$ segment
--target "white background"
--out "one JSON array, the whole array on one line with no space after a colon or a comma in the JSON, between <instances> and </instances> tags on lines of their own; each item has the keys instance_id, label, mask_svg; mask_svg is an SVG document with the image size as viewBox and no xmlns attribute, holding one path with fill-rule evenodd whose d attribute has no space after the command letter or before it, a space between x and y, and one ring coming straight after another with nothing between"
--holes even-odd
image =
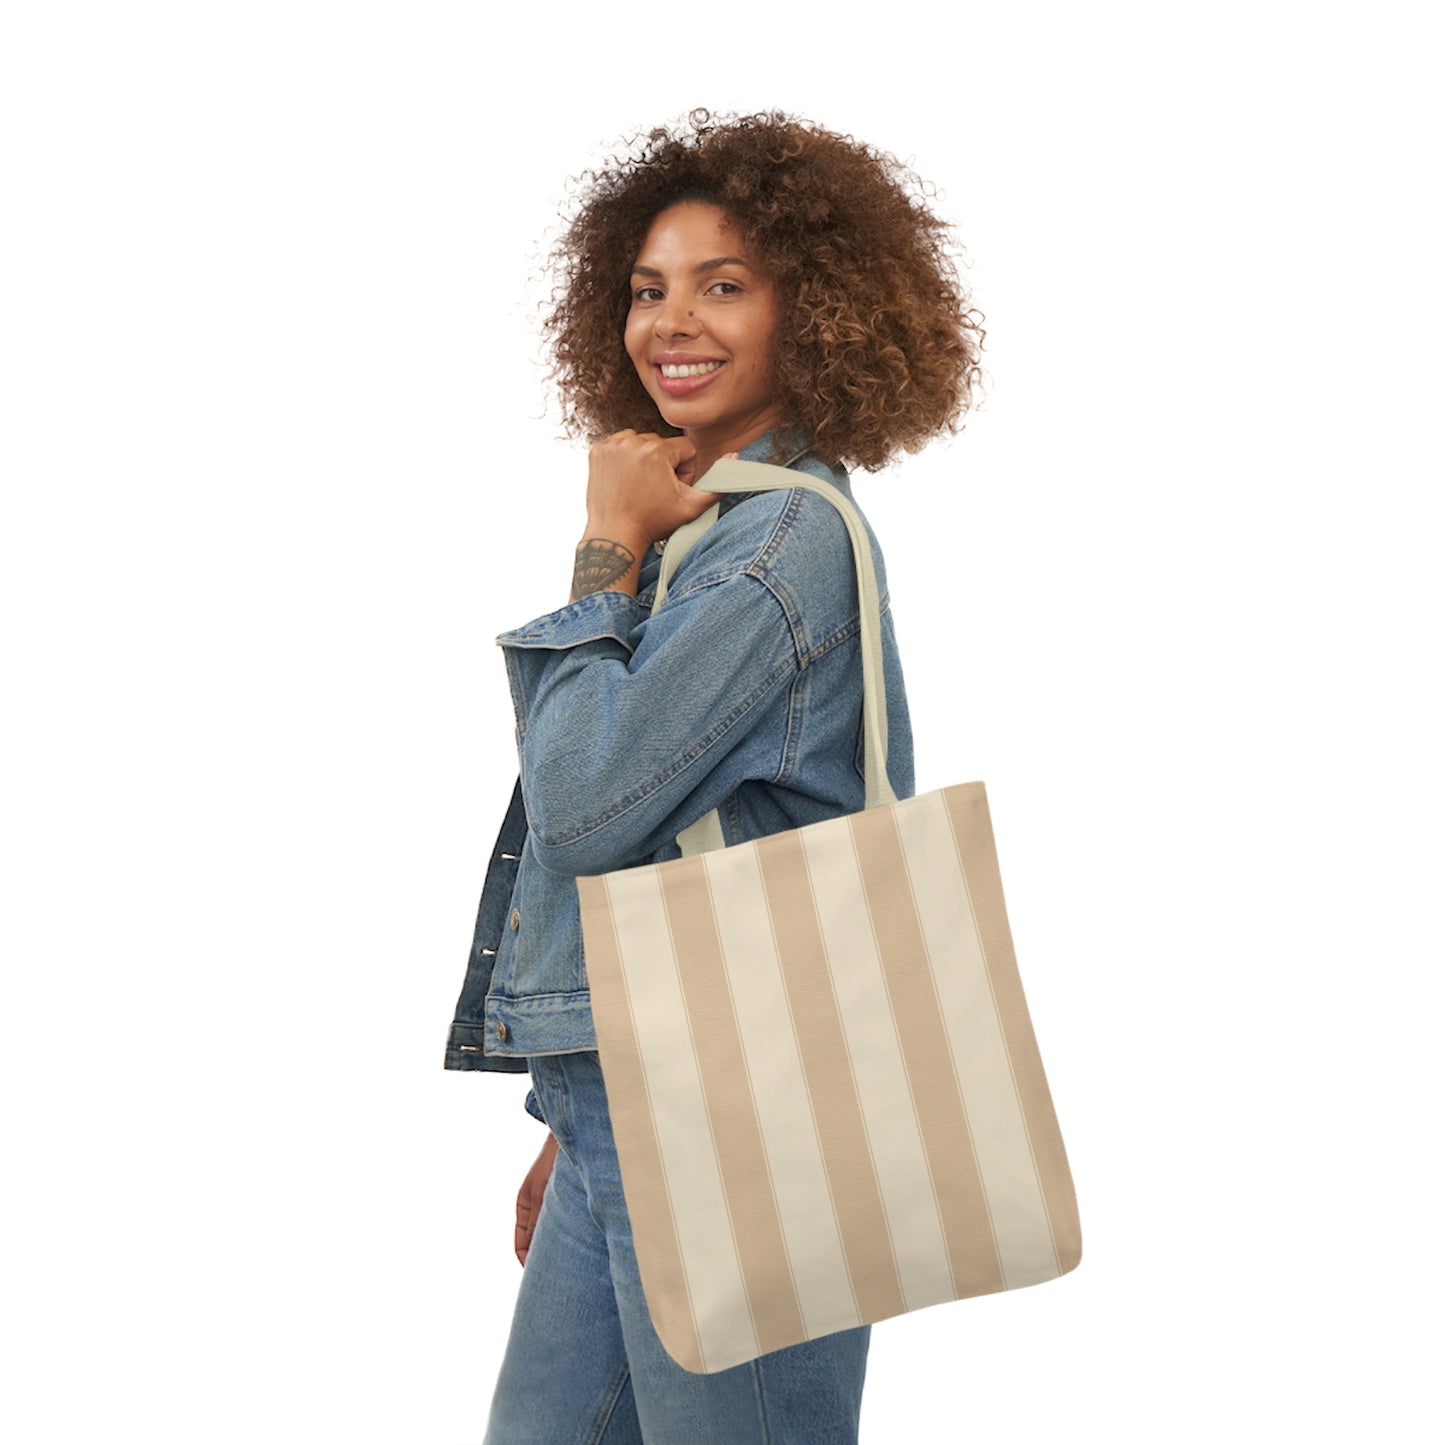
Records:
<instances>
[{"instance_id":1,"label":"white background","mask_svg":"<svg viewBox=\"0 0 1445 1445\"><path fill-rule=\"evenodd\" d=\"M1086 1259L1076 1275L1037 1291L940 1307L875 1329L863 1441L1422 1441L1435 1438L1438 1198L1421 1160L1439 1144L1427 1094L1439 949L1438 456L1441 309L1437 91L1423 6L1255 3L960 6L727 7L318 3L10 4L0 28L4 702L4 1435L14 1441L478 1443L520 1271L510 1253L512 1196L541 1138L516 1080L440 1070L485 860L514 772L509 705L493 636L564 600L585 464L545 410L530 277L572 176L625 134L693 108L786 108L911 158L960 228L989 334L990 399L961 438L858 485L888 552L924 787L988 780L1020 958L1082 1201Z\"/></svg>"}]
</instances>

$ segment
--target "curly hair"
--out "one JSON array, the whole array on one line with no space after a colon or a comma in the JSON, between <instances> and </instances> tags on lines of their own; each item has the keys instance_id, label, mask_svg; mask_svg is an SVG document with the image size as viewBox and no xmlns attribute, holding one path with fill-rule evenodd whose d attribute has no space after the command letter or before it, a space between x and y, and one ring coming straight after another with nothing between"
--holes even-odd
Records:
<instances>
[{"instance_id":1,"label":"curly hair","mask_svg":"<svg viewBox=\"0 0 1445 1445\"><path fill-rule=\"evenodd\" d=\"M718 118L695 110L684 124L635 137L621 157L578 178L575 209L551 255L555 285L543 329L553 348L552 379L560 392L565 426L574 434L592 436L629 428L672 435L624 351L623 333L631 301L630 271L656 215L681 200L704 200L722 208L778 291L781 311L772 358L781 432L801 432L827 461L874 471L899 453L916 451L938 433L957 431L980 386L983 329L951 257L952 231L929 207L923 182L891 155L783 113Z\"/></svg>"}]
</instances>

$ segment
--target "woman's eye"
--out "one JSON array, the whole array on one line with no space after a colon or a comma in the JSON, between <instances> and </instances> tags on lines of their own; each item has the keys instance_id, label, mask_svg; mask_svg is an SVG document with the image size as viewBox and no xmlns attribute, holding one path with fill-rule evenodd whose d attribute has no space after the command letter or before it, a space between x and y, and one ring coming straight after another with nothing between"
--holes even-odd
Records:
<instances>
[{"instance_id":1,"label":"woman's eye","mask_svg":"<svg viewBox=\"0 0 1445 1445\"><path fill-rule=\"evenodd\" d=\"M639 288L634 291L634 301L641 302L649 302L659 300L663 297L660 288L649 286Z\"/></svg>"},{"instance_id":2,"label":"woman's eye","mask_svg":"<svg viewBox=\"0 0 1445 1445\"><path fill-rule=\"evenodd\" d=\"M737 284L727 281L717 281L708 289L712 293L723 295L737 294L741 289Z\"/></svg>"}]
</instances>

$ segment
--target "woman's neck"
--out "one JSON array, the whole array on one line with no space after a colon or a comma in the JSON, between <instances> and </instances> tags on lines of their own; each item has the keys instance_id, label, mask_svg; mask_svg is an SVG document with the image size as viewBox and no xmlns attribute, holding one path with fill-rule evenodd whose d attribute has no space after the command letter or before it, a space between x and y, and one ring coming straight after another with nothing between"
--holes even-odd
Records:
<instances>
[{"instance_id":1,"label":"woman's neck","mask_svg":"<svg viewBox=\"0 0 1445 1445\"><path fill-rule=\"evenodd\" d=\"M726 434L711 433L703 428L683 432L697 448L694 464L694 476L699 479L718 460L730 454L738 453L773 429L778 422L770 408L768 413L745 426L730 428Z\"/></svg>"}]
</instances>

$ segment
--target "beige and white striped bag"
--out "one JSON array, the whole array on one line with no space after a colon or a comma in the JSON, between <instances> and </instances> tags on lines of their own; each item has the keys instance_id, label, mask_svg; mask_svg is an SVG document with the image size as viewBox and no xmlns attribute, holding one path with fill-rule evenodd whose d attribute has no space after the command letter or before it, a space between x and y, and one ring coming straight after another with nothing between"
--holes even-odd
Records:
<instances>
[{"instance_id":1,"label":"beige and white striped bag","mask_svg":"<svg viewBox=\"0 0 1445 1445\"><path fill-rule=\"evenodd\" d=\"M683 859L578 880L592 1008L641 1277L653 1323L667 1351L688 1371L712 1373L788 1345L940 1302L1052 1280L1077 1265L1082 1247L1072 1181L1021 987L1009 932L984 786L974 782L898 802L888 788L879 600L868 540L858 513L837 490L806 475L756 463L718 462L702 484L719 493L806 487L831 501L848 525L858 572L864 669L866 811L727 848L715 813L682 834ZM658 604L677 562L715 516L717 508L670 540Z\"/></svg>"}]
</instances>

